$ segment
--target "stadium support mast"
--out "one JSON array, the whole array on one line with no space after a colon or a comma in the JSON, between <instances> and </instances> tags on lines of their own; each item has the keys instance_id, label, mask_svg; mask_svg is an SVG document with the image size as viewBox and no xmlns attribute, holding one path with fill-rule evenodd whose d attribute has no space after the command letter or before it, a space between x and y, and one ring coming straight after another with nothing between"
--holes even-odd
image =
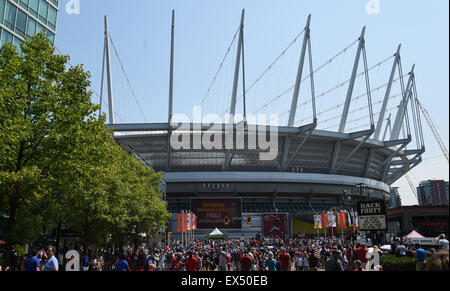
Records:
<instances>
[{"instance_id":1,"label":"stadium support mast","mask_svg":"<svg viewBox=\"0 0 450 291\"><path fill-rule=\"evenodd\" d=\"M114 114L113 93L112 85L111 72L110 53L109 44L109 40L108 23L107 16L104 17L105 27L105 37L104 48L106 55L107 75L108 97L109 120L109 124L114 124Z\"/></svg>"},{"instance_id":2,"label":"stadium support mast","mask_svg":"<svg viewBox=\"0 0 450 291\"><path fill-rule=\"evenodd\" d=\"M357 71L359 66L359 62L361 57L361 53L364 47L366 26L364 26L362 30L361 35L359 39L359 45L357 51L356 57L353 68L346 99L339 129L339 133L344 133L346 125L349 110L354 87L357 74Z\"/></svg>"},{"instance_id":3,"label":"stadium support mast","mask_svg":"<svg viewBox=\"0 0 450 291\"><path fill-rule=\"evenodd\" d=\"M303 69L306 53L308 42L310 35L310 31L311 13L308 17L306 26L305 31L305 35L303 41L300 59L295 87L290 112L288 124L288 127L293 127L294 125L297 107L301 81L302 79Z\"/></svg>"},{"instance_id":4,"label":"stadium support mast","mask_svg":"<svg viewBox=\"0 0 450 291\"><path fill-rule=\"evenodd\" d=\"M391 91L397 66L399 65L400 60L400 56L401 44L400 44L395 55L395 58L393 66L388 84L382 106L380 112L379 118L376 126L376 130L374 136L374 140L379 140L387 107L390 96Z\"/></svg>"},{"instance_id":5,"label":"stadium support mast","mask_svg":"<svg viewBox=\"0 0 450 291\"><path fill-rule=\"evenodd\" d=\"M410 73L409 78L404 94L403 98L400 104L397 112L395 121L393 127L391 136L390 140L396 140L399 138L400 132L402 128L404 119L408 119L407 113L409 100L411 98L412 92L412 87L414 76L414 72L415 66L414 64Z\"/></svg>"},{"instance_id":6,"label":"stadium support mast","mask_svg":"<svg viewBox=\"0 0 450 291\"><path fill-rule=\"evenodd\" d=\"M242 10L239 32L239 38L237 47L237 51L234 77L231 102L229 115L228 126L228 130L233 130L234 125L235 121L234 117L236 108L236 101L238 88L239 76L240 70L241 56L243 56L243 35L244 29L245 9ZM227 150L223 167L224 170L228 170L230 165L232 161L233 155L231 150ZM245 86L244 88L244 104L245 102ZM245 110L245 104L244 107Z\"/></svg>"},{"instance_id":7,"label":"stadium support mast","mask_svg":"<svg viewBox=\"0 0 450 291\"><path fill-rule=\"evenodd\" d=\"M290 141L288 136L284 138L283 149L281 160L280 167L282 171L286 171L290 163L295 157L301 149L316 127L317 123L316 111L315 106L315 98L314 85L313 72L312 61L311 40L310 38L311 34L310 28L311 20L311 14L309 14L307 20L300 58L294 90L291 106L288 123L288 127L294 127L295 118L298 105L298 99L300 91L300 88L305 60L307 49L309 54L310 75L311 83L311 93L313 109L313 124L309 125L304 128L308 133L300 144L295 153L291 158L288 158L289 149L290 145Z\"/></svg>"},{"instance_id":8,"label":"stadium support mast","mask_svg":"<svg viewBox=\"0 0 450 291\"><path fill-rule=\"evenodd\" d=\"M234 118L236 106L236 101L238 86L240 69L240 65L242 52L243 34L244 24L245 13L245 9L242 10L241 19L239 37L236 59L235 71L233 84L232 99L231 97L230 116L231 120L228 121L233 124L234 124Z\"/></svg>"},{"instance_id":9,"label":"stadium support mast","mask_svg":"<svg viewBox=\"0 0 450 291\"><path fill-rule=\"evenodd\" d=\"M170 141L172 133L172 129L171 125L173 114L173 93L174 71L174 42L175 20L175 10L172 10L172 14L171 35L171 42L170 65L170 70L169 93L169 97L168 120L168 140L167 145L168 143L167 154L167 164L169 171L171 167L171 143Z\"/></svg>"}]
</instances>

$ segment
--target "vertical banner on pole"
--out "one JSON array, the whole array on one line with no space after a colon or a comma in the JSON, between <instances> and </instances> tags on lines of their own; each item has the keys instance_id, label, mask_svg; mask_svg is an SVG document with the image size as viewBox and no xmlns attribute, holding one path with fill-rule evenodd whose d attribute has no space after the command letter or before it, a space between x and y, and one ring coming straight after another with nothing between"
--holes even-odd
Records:
<instances>
[{"instance_id":1,"label":"vertical banner on pole","mask_svg":"<svg viewBox=\"0 0 450 291\"><path fill-rule=\"evenodd\" d=\"M314 215L314 228L317 229L321 229L322 227L321 219L321 215Z\"/></svg>"},{"instance_id":2,"label":"vertical banner on pole","mask_svg":"<svg viewBox=\"0 0 450 291\"><path fill-rule=\"evenodd\" d=\"M187 231L190 231L191 229L191 213L189 213L191 212L187 213L186 218L187 218L186 223L186 227Z\"/></svg>"},{"instance_id":3,"label":"vertical banner on pole","mask_svg":"<svg viewBox=\"0 0 450 291\"><path fill-rule=\"evenodd\" d=\"M327 228L329 228L329 222L328 213L323 213L319 216L321 216L321 221L322 227L326 229Z\"/></svg>"},{"instance_id":4,"label":"vertical banner on pole","mask_svg":"<svg viewBox=\"0 0 450 291\"><path fill-rule=\"evenodd\" d=\"M182 231L183 233L187 233L187 213L183 213L182 216L182 221L183 219L182 226Z\"/></svg>"},{"instance_id":5,"label":"vertical banner on pole","mask_svg":"<svg viewBox=\"0 0 450 291\"><path fill-rule=\"evenodd\" d=\"M178 215L177 230L178 233L182 233L182 215L180 212Z\"/></svg>"}]
</instances>

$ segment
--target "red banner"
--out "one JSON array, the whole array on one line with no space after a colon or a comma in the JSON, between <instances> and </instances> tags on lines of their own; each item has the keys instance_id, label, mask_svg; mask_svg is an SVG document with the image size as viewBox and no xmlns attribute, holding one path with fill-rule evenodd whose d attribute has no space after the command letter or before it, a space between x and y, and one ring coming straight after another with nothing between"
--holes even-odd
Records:
<instances>
[{"instance_id":1,"label":"red banner","mask_svg":"<svg viewBox=\"0 0 450 291\"><path fill-rule=\"evenodd\" d=\"M346 229L347 227L347 216L346 212L338 212L336 216L337 216L337 221L338 229Z\"/></svg>"},{"instance_id":2,"label":"red banner","mask_svg":"<svg viewBox=\"0 0 450 291\"><path fill-rule=\"evenodd\" d=\"M329 228L329 226L328 213L321 213L320 216L321 216L322 228Z\"/></svg>"},{"instance_id":3,"label":"red banner","mask_svg":"<svg viewBox=\"0 0 450 291\"><path fill-rule=\"evenodd\" d=\"M178 214L178 232L183 232L183 233L187 232L188 228L188 224L187 226L188 220L188 215L190 214L184 213L180 213L182 214Z\"/></svg>"},{"instance_id":4,"label":"red banner","mask_svg":"<svg viewBox=\"0 0 450 291\"><path fill-rule=\"evenodd\" d=\"M287 214L282 214L276 213L278 214L264 214L262 215L263 223L263 230L264 236L268 237L277 238L283 238L288 234L287 231Z\"/></svg>"},{"instance_id":5,"label":"red banner","mask_svg":"<svg viewBox=\"0 0 450 291\"><path fill-rule=\"evenodd\" d=\"M183 222L182 221L182 214L178 214L178 220L177 224L178 228L177 227L177 232L183 232L182 227Z\"/></svg>"}]
</instances>

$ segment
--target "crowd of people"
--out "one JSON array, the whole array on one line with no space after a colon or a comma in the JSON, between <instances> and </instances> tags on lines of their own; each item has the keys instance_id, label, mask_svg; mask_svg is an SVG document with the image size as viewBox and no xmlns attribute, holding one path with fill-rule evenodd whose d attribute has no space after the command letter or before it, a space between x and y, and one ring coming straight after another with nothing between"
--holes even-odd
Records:
<instances>
[{"instance_id":1,"label":"crowd of people","mask_svg":"<svg viewBox=\"0 0 450 291\"><path fill-rule=\"evenodd\" d=\"M363 243L352 244L339 239L320 238L310 239L267 239L235 240L199 240L191 241L183 245L181 241L171 241L169 245L163 248L137 247L125 247L121 249L79 249L80 259L79 264L81 271L186 271L190 272L203 271L366 271L368 261L370 261L378 254L377 264L370 266L371 270L383 271L382 262L382 252L377 245L372 246L370 254L368 247ZM46 250L33 250L31 255L21 262L20 270L31 271L57 271L65 268L66 260L62 255L58 261L55 255L55 249L51 247ZM434 270L449 270L448 241L442 235L439 242L441 246L426 263L426 252L418 244L414 247L417 271ZM401 256L406 255L407 249L401 242L394 242L391 253Z\"/></svg>"}]
</instances>

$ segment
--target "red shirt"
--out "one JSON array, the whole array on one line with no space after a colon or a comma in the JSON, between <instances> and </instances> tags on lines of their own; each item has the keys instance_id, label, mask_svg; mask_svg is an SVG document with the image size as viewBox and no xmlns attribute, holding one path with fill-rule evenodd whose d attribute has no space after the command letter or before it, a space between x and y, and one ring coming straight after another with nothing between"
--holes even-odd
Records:
<instances>
[{"instance_id":1,"label":"red shirt","mask_svg":"<svg viewBox=\"0 0 450 291\"><path fill-rule=\"evenodd\" d=\"M352 258L352 249L348 248L346 250L346 256L348 261L350 262Z\"/></svg>"},{"instance_id":2,"label":"red shirt","mask_svg":"<svg viewBox=\"0 0 450 291\"><path fill-rule=\"evenodd\" d=\"M354 250L354 255L356 256L357 260L359 260L363 263L367 263L366 255L368 251L368 249L366 248L364 249L360 247Z\"/></svg>"},{"instance_id":3,"label":"red shirt","mask_svg":"<svg viewBox=\"0 0 450 291\"><path fill-rule=\"evenodd\" d=\"M172 270L175 271L180 271L183 265L184 264L180 261L175 261L172 266Z\"/></svg>"},{"instance_id":4,"label":"red shirt","mask_svg":"<svg viewBox=\"0 0 450 291\"><path fill-rule=\"evenodd\" d=\"M283 268L288 268L289 270L290 266L290 255L288 253L284 253L280 255L280 267Z\"/></svg>"},{"instance_id":5,"label":"red shirt","mask_svg":"<svg viewBox=\"0 0 450 291\"><path fill-rule=\"evenodd\" d=\"M241 266L241 271L249 271L251 270L252 260L248 255L247 256L243 256L240 260Z\"/></svg>"},{"instance_id":6,"label":"red shirt","mask_svg":"<svg viewBox=\"0 0 450 291\"><path fill-rule=\"evenodd\" d=\"M197 271L197 262L198 262L197 258L193 257L192 258L188 258L186 261L186 269L188 272L192 272Z\"/></svg>"}]
</instances>

